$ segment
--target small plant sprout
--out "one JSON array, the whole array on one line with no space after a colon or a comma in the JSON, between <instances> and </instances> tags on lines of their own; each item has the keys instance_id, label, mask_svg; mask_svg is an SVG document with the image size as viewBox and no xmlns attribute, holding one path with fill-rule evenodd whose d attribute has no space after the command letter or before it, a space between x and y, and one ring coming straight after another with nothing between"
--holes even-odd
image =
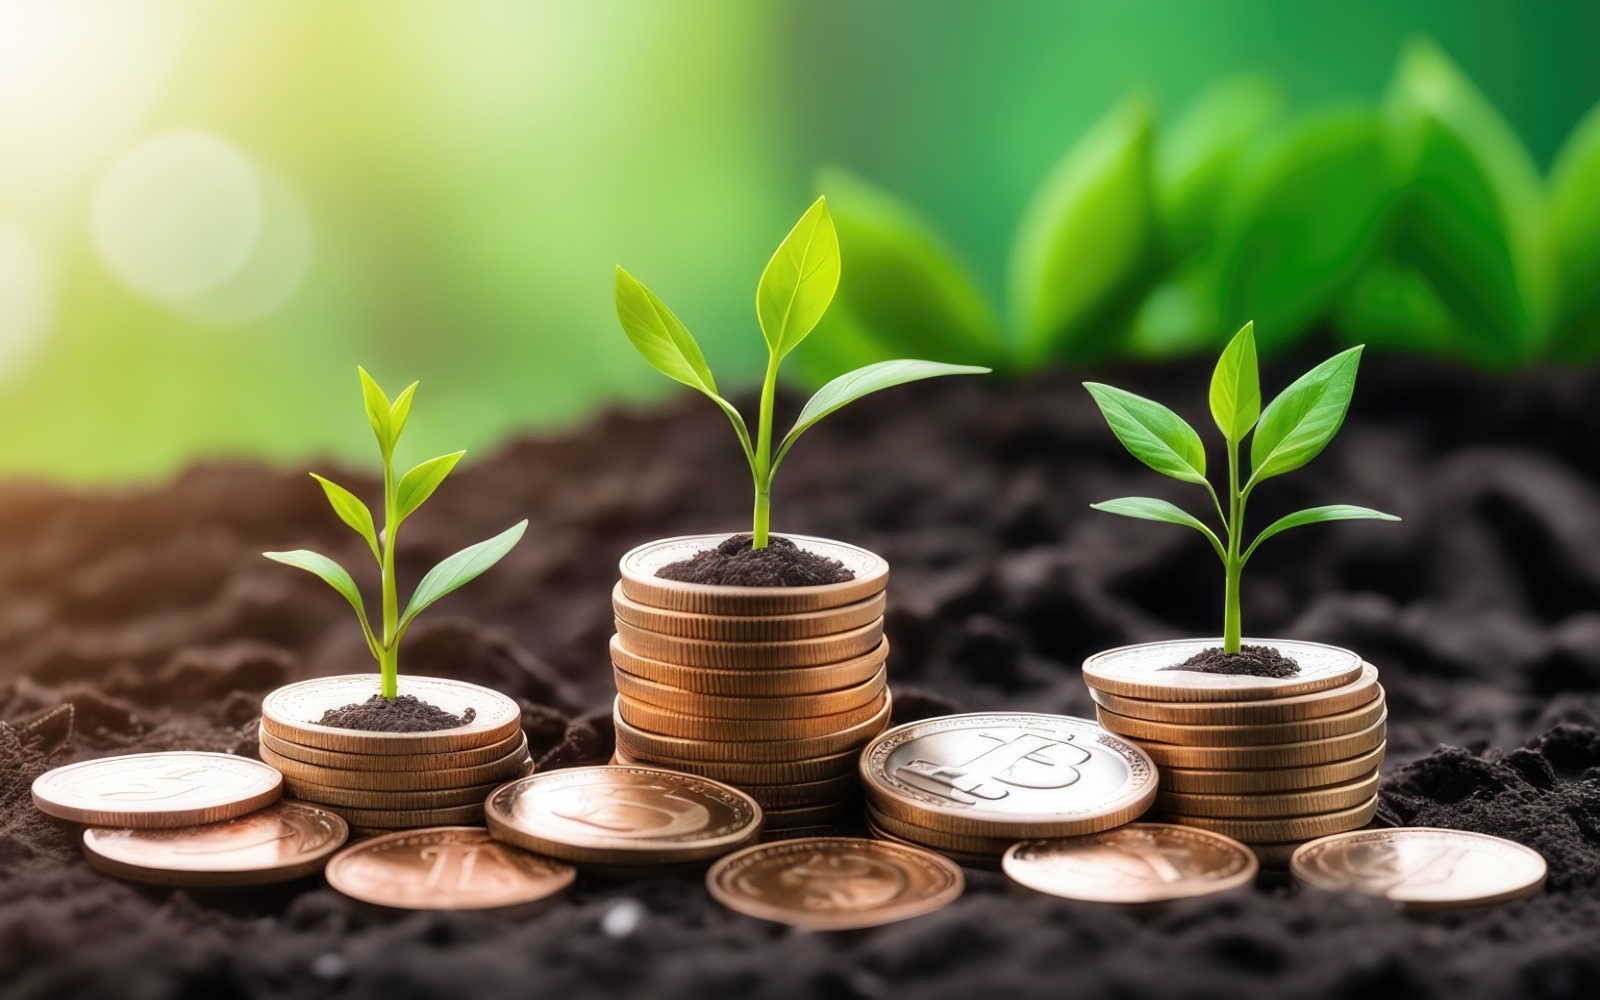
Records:
<instances>
[{"instance_id":1,"label":"small plant sprout","mask_svg":"<svg viewBox=\"0 0 1600 1000\"><path fill-rule=\"evenodd\" d=\"M1085 383L1118 440L1137 458L1164 475L1207 488L1225 532L1222 538L1203 522L1165 499L1130 497L1092 504L1093 508L1133 518L1184 525L1203 533L1225 567L1224 653L1239 653L1241 640L1240 581L1242 569L1263 541L1287 529L1320 522L1357 519L1400 520L1395 516L1367 508L1340 504L1307 509L1279 518L1243 547L1246 505L1253 490L1264 480L1298 469L1320 453L1340 428L1350 403L1362 347L1347 349L1305 373L1262 410L1253 324L1247 323L1228 343L1214 371L1208 396L1211 413L1226 442L1228 461L1227 507L1206 477L1205 450L1196 431L1173 411L1153 401L1101 383ZM1241 487L1239 452L1243 440L1252 433L1249 475Z\"/></svg>"},{"instance_id":2,"label":"small plant sprout","mask_svg":"<svg viewBox=\"0 0 1600 1000\"><path fill-rule=\"evenodd\" d=\"M382 600L381 633L373 630L361 594L350 574L332 559L308 550L262 553L269 559L313 573L338 591L356 610L369 650L380 665L382 696L392 701L397 695L397 659L399 645L411 623L423 609L491 568L517 544L528 525L526 519L490 539L465 548L441 561L422 578L402 614L398 605L394 553L400 526L440 485L464 453L460 451L424 461L395 480L393 453L408 416L417 382L407 387L392 402L365 370L358 368L367 415L375 433L382 457L384 486L384 529L378 532L369 508L350 491L313 472L337 515L366 541L380 569Z\"/></svg>"},{"instance_id":3,"label":"small plant sprout","mask_svg":"<svg viewBox=\"0 0 1600 1000\"><path fill-rule=\"evenodd\" d=\"M834 298L841 272L838 238L824 198L812 203L772 256L759 280L756 297L757 318L767 345L768 361L761 391L757 431L754 441L740 412L720 395L701 351L688 329L658 297L619 266L616 271L615 293L618 316L626 334L645 359L660 372L707 395L724 411L733 425L751 470L755 489L752 547L760 550L768 545L771 485L778 466L801 434L828 414L863 396L892 386L936 376L989 373L989 368L904 359L884 361L851 371L828 382L806 403L795 422L773 452L773 412L779 369L784 358L812 331Z\"/></svg>"}]
</instances>

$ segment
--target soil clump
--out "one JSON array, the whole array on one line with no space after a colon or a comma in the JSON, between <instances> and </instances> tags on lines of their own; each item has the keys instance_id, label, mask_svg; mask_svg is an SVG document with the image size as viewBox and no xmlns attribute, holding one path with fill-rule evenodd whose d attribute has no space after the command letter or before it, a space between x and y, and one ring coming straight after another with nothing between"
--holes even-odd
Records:
<instances>
[{"instance_id":1,"label":"soil clump","mask_svg":"<svg viewBox=\"0 0 1600 1000\"><path fill-rule=\"evenodd\" d=\"M712 548L702 550L688 559L664 565L657 572L656 577L682 582L730 586L786 587L826 585L854 580L855 574L839 561L800 548L790 539L775 535L769 536L768 545L761 549L752 548L753 536L749 534L735 534Z\"/></svg>"},{"instance_id":2,"label":"soil clump","mask_svg":"<svg viewBox=\"0 0 1600 1000\"><path fill-rule=\"evenodd\" d=\"M1286 678L1298 675L1300 668L1298 662L1272 647L1261 645L1241 645L1239 652L1230 654L1220 647L1207 648L1176 665L1162 668L1165 672L1181 670L1216 674L1243 675L1271 678Z\"/></svg>"},{"instance_id":3,"label":"soil clump","mask_svg":"<svg viewBox=\"0 0 1600 1000\"><path fill-rule=\"evenodd\" d=\"M476 710L470 706L459 716L419 699L413 695L400 695L391 700L380 695L372 695L367 701L327 710L318 721L318 725L364 731L381 732L423 732L457 728L471 723L476 717Z\"/></svg>"}]
</instances>

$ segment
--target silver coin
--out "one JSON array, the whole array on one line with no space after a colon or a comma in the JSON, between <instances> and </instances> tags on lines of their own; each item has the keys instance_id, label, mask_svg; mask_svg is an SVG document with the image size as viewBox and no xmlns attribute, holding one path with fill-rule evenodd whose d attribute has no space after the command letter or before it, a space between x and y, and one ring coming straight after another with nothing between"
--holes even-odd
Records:
<instances>
[{"instance_id":1,"label":"silver coin","mask_svg":"<svg viewBox=\"0 0 1600 1000\"><path fill-rule=\"evenodd\" d=\"M1359 679L1364 663L1353 651L1320 643L1289 640L1243 639L1243 645L1267 645L1299 663L1299 671L1291 676L1279 678L1176 669L1179 664L1206 649L1221 646L1222 639L1190 639L1132 645L1104 651L1088 658L1083 665L1084 682L1091 688L1126 697L1175 702L1218 701L1243 701L1292 697L1343 686Z\"/></svg>"},{"instance_id":2,"label":"silver coin","mask_svg":"<svg viewBox=\"0 0 1600 1000\"><path fill-rule=\"evenodd\" d=\"M1526 846L1497 837L1461 830L1419 827L1356 831L1321 838L1302 845L1293 854L1289 867L1295 879L1322 890L1351 891L1390 900L1409 910L1449 909L1499 902L1538 894L1544 883L1548 867L1542 855Z\"/></svg>"}]
</instances>

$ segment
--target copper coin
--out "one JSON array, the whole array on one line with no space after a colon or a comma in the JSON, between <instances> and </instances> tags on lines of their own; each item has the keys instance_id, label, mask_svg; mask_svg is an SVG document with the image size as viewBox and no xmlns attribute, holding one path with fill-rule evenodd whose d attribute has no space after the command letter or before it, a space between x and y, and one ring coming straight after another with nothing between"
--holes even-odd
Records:
<instances>
[{"instance_id":1,"label":"copper coin","mask_svg":"<svg viewBox=\"0 0 1600 1000\"><path fill-rule=\"evenodd\" d=\"M168 751L102 758L58 767L36 778L32 785L32 799L41 812L59 819L95 826L145 829L183 827L230 819L264 807L279 799L283 780L278 771L259 761L228 754L193 751Z\"/></svg>"},{"instance_id":2,"label":"copper coin","mask_svg":"<svg viewBox=\"0 0 1600 1000\"><path fill-rule=\"evenodd\" d=\"M834 691L867 682L881 671L890 650L887 639L863 655L840 662L813 667L749 669L725 669L685 666L636 655L623 647L618 636L613 635L610 644L611 659L619 677L625 674L677 689L704 694L743 697L784 697Z\"/></svg>"},{"instance_id":3,"label":"copper coin","mask_svg":"<svg viewBox=\"0 0 1600 1000\"><path fill-rule=\"evenodd\" d=\"M653 734L712 741L787 740L824 737L865 723L880 713L887 702L887 693L880 693L878 698L859 707L833 715L807 715L797 718L752 720L716 718L679 713L632 701L624 694L616 697L616 711L631 725Z\"/></svg>"},{"instance_id":4,"label":"copper coin","mask_svg":"<svg viewBox=\"0 0 1600 1000\"><path fill-rule=\"evenodd\" d=\"M1005 873L1020 884L1050 895L1095 902L1146 903L1213 894L1251 884L1259 868L1256 858L1244 844L1208 831L1168 824L1135 823L1094 834L1072 838L1025 841L1011 846L1001 862Z\"/></svg>"},{"instance_id":5,"label":"copper coin","mask_svg":"<svg viewBox=\"0 0 1600 1000\"><path fill-rule=\"evenodd\" d=\"M389 833L350 846L334 857L325 870L329 884L344 894L376 905L409 909L459 910L503 908L533 902L550 896L572 884L577 871L569 865L494 841L484 829L475 827L446 827Z\"/></svg>"},{"instance_id":6,"label":"copper coin","mask_svg":"<svg viewBox=\"0 0 1600 1000\"><path fill-rule=\"evenodd\" d=\"M614 616L639 628L682 638L739 642L796 640L823 636L853 630L882 617L886 604L886 592L880 591L859 601L829 609L786 615L750 615L734 616L665 610L634 601L625 595L620 582L613 590Z\"/></svg>"},{"instance_id":7,"label":"copper coin","mask_svg":"<svg viewBox=\"0 0 1600 1000\"><path fill-rule=\"evenodd\" d=\"M881 708L871 717L857 726L820 736L779 740L741 740L726 741L696 740L649 733L629 724L614 711L617 745L632 756L657 754L675 759L733 762L760 762L801 760L837 754L864 744L881 730L888 720L892 709L892 700L886 690Z\"/></svg>"},{"instance_id":8,"label":"copper coin","mask_svg":"<svg viewBox=\"0 0 1600 1000\"><path fill-rule=\"evenodd\" d=\"M904 821L876 810L869 801L863 813L870 825L888 833L900 840L943 852L966 854L997 860L1020 838L1009 836L989 836L954 833Z\"/></svg>"},{"instance_id":9,"label":"copper coin","mask_svg":"<svg viewBox=\"0 0 1600 1000\"><path fill-rule=\"evenodd\" d=\"M1366 801L1377 793L1380 781L1379 772L1375 769L1358 779L1345 783L1291 792L1238 795L1191 794L1162 791L1158 794L1155 808L1163 812L1194 816L1207 816L1223 818L1263 818L1300 816L1352 808Z\"/></svg>"},{"instance_id":10,"label":"copper coin","mask_svg":"<svg viewBox=\"0 0 1600 1000\"><path fill-rule=\"evenodd\" d=\"M1376 813L1378 796L1374 795L1366 801L1348 809L1295 817L1251 819L1224 818L1161 813L1168 821L1210 830L1245 842L1266 843L1300 840L1353 830L1368 824Z\"/></svg>"},{"instance_id":11,"label":"copper coin","mask_svg":"<svg viewBox=\"0 0 1600 1000\"><path fill-rule=\"evenodd\" d=\"M246 815L214 823L166 829L88 828L82 834L84 859L95 869L120 878L157 885L196 887L245 886L293 880L320 871L331 854L344 844L349 832L345 821L335 814L304 803L284 800Z\"/></svg>"},{"instance_id":12,"label":"copper coin","mask_svg":"<svg viewBox=\"0 0 1600 1000\"><path fill-rule=\"evenodd\" d=\"M847 799L859 799L860 788L858 776L853 771L838 777L812 782L763 785L734 783L743 791L757 801L770 816L772 810L821 805Z\"/></svg>"},{"instance_id":13,"label":"copper coin","mask_svg":"<svg viewBox=\"0 0 1600 1000\"><path fill-rule=\"evenodd\" d=\"M278 769L293 780L348 789L360 789L376 791L415 791L446 788L456 788L508 779L518 773L528 759L525 736L513 752L495 761L474 767L427 771L368 771L326 768L280 756L264 746L260 747L262 759Z\"/></svg>"},{"instance_id":14,"label":"copper coin","mask_svg":"<svg viewBox=\"0 0 1600 1000\"><path fill-rule=\"evenodd\" d=\"M431 771L464 768L487 764L513 753L524 738L520 728L498 742L467 750L435 753L399 754L355 753L326 750L285 740L261 728L257 731L260 744L280 756L310 764L337 770L387 771Z\"/></svg>"},{"instance_id":15,"label":"copper coin","mask_svg":"<svg viewBox=\"0 0 1600 1000\"><path fill-rule=\"evenodd\" d=\"M764 822L767 829L803 828L860 816L861 804L858 796L844 800L820 805L764 811Z\"/></svg>"},{"instance_id":16,"label":"copper coin","mask_svg":"<svg viewBox=\"0 0 1600 1000\"><path fill-rule=\"evenodd\" d=\"M799 548L840 562L855 575L852 580L834 584L800 587L741 587L686 583L659 578L655 573L666 565L688 559L701 551L713 548L729 537L728 533L667 538L642 545L624 554L619 565L622 591L632 600L655 608L720 615L781 615L817 611L857 602L885 589L889 571L888 563L874 553L845 543L802 535L786 534Z\"/></svg>"},{"instance_id":17,"label":"copper coin","mask_svg":"<svg viewBox=\"0 0 1600 1000\"><path fill-rule=\"evenodd\" d=\"M880 666L867 681L841 689L809 694L779 696L735 697L707 694L675 687L638 677L619 669L613 672L616 688L626 699L661 710L702 717L751 720L790 719L832 715L854 709L873 702L886 686L886 670Z\"/></svg>"},{"instance_id":18,"label":"copper coin","mask_svg":"<svg viewBox=\"0 0 1600 1000\"><path fill-rule=\"evenodd\" d=\"M960 867L933 853L884 841L855 838L810 838L753 846L719 860L706 874L708 892L722 904L747 916L817 930L840 930L877 926L932 912L957 899L965 887Z\"/></svg>"},{"instance_id":19,"label":"copper coin","mask_svg":"<svg viewBox=\"0 0 1600 1000\"><path fill-rule=\"evenodd\" d=\"M859 751L853 749L829 756L798 761L754 763L733 762L686 761L630 750L620 740L614 754L617 763L656 767L693 774L741 787L753 785L778 785L790 783L811 783L845 776L853 779L857 773Z\"/></svg>"},{"instance_id":20,"label":"copper coin","mask_svg":"<svg viewBox=\"0 0 1600 1000\"><path fill-rule=\"evenodd\" d=\"M337 751L372 754L404 754L460 751L500 742L520 728L521 709L513 699L485 687L460 681L401 674L398 680L398 694L413 696L460 717L470 708L476 712L473 721L457 728L420 732L372 732L319 725L324 712L363 702L380 693L380 676L376 673L316 678L276 689L263 700L261 727L276 737L304 745Z\"/></svg>"},{"instance_id":21,"label":"copper coin","mask_svg":"<svg viewBox=\"0 0 1600 1000\"><path fill-rule=\"evenodd\" d=\"M1364 753L1384 743L1386 731L1385 716L1367 729L1351 734L1318 740L1285 744L1233 747L1203 747L1183 746L1144 740L1133 740L1161 767L1232 770L1292 768L1341 761Z\"/></svg>"},{"instance_id":22,"label":"copper coin","mask_svg":"<svg viewBox=\"0 0 1600 1000\"><path fill-rule=\"evenodd\" d=\"M999 871L1001 856L993 854L978 854L937 848L921 844L896 836L877 826L868 818L866 823L869 833L875 838L923 850L933 851L961 866Z\"/></svg>"},{"instance_id":23,"label":"copper coin","mask_svg":"<svg viewBox=\"0 0 1600 1000\"><path fill-rule=\"evenodd\" d=\"M1322 890L1353 891L1390 900L1409 910L1423 911L1483 905L1535 895L1542 889L1548 868L1543 857L1528 847L1505 839L1462 830L1427 828L1393 828L1341 834L1313 841L1295 850L1290 867L1295 879Z\"/></svg>"},{"instance_id":24,"label":"copper coin","mask_svg":"<svg viewBox=\"0 0 1600 1000\"><path fill-rule=\"evenodd\" d=\"M623 647L637 656L693 667L725 669L785 669L826 665L853 659L871 652L882 640L883 624L881 616L866 624L845 632L799 640L731 642L680 638L639 628L619 619L615 620L616 632Z\"/></svg>"},{"instance_id":25,"label":"copper coin","mask_svg":"<svg viewBox=\"0 0 1600 1000\"><path fill-rule=\"evenodd\" d=\"M423 809L369 809L321 804L325 808L344 817L352 827L398 830L442 826L481 824L484 819L484 803L480 801L471 804Z\"/></svg>"},{"instance_id":26,"label":"copper coin","mask_svg":"<svg viewBox=\"0 0 1600 1000\"><path fill-rule=\"evenodd\" d=\"M1158 701L1126 697L1090 687L1090 694L1097 705L1122 716L1159 722L1193 725L1248 725L1287 722L1339 714L1369 703L1378 695L1378 671L1369 663L1364 663L1357 679L1346 685L1292 697L1234 702L1184 702Z\"/></svg>"},{"instance_id":27,"label":"copper coin","mask_svg":"<svg viewBox=\"0 0 1600 1000\"><path fill-rule=\"evenodd\" d=\"M1379 767L1384 759L1386 743L1380 742L1378 746L1353 757L1324 764L1282 768L1243 770L1161 767L1161 786L1163 791L1199 794L1247 794L1303 790L1352 781Z\"/></svg>"},{"instance_id":28,"label":"copper coin","mask_svg":"<svg viewBox=\"0 0 1600 1000\"><path fill-rule=\"evenodd\" d=\"M1100 706L1096 708L1099 722L1109 730L1128 737L1187 746L1218 747L1296 743L1346 735L1367 729L1381 717L1386 709L1381 685L1376 697L1364 705L1338 714L1288 722L1220 725L1196 725L1155 722L1118 715Z\"/></svg>"},{"instance_id":29,"label":"copper coin","mask_svg":"<svg viewBox=\"0 0 1600 1000\"><path fill-rule=\"evenodd\" d=\"M409 810L480 804L502 782L492 782L467 787L403 792L390 792L363 790L354 790L303 782L285 778L285 794L301 800L336 806L364 809Z\"/></svg>"},{"instance_id":30,"label":"copper coin","mask_svg":"<svg viewBox=\"0 0 1600 1000\"><path fill-rule=\"evenodd\" d=\"M1343 686L1359 678L1364 663L1354 652L1325 644L1292 640L1243 639L1244 645L1266 645L1299 662L1299 673L1283 678L1209 673L1175 668L1191 656L1222 645L1222 639L1193 639L1139 644L1112 649L1091 656L1083 665L1084 681L1089 687L1132 698L1178 702L1219 701L1226 702L1284 698Z\"/></svg>"}]
</instances>

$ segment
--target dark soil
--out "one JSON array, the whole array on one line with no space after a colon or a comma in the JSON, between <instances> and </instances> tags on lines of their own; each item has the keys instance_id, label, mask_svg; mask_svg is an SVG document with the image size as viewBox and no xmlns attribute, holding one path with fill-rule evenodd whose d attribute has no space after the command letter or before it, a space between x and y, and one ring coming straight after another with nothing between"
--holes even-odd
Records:
<instances>
[{"instance_id":1,"label":"dark soil","mask_svg":"<svg viewBox=\"0 0 1600 1000\"><path fill-rule=\"evenodd\" d=\"M1242 593L1249 632L1347 645L1380 667L1391 717L1382 817L1487 830L1536 846L1551 862L1550 888L1538 898L1478 912L1418 920L1369 899L1299 892L1279 882L1148 912L1020 894L998 874L970 871L968 894L937 915L846 935L796 933L722 910L694 878L612 883L583 878L570 896L534 916L374 913L312 880L277 889L213 893L142 888L100 875L81 862L71 833L47 823L29 804L28 783L46 768L90 756L180 747L252 753L261 695L286 681L369 668L364 639L348 607L317 580L261 559L261 550L310 547L367 572L363 541L342 526L302 471L205 464L163 488L82 494L20 482L0 487L0 793L0 996L36 998L761 997L1587 998L1600 974L1596 746L1600 734L1600 377L1537 371L1502 382L1417 362L1369 357L1344 431L1316 462L1256 492L1259 524L1316 503L1360 503L1401 514L1403 523L1344 522L1286 532L1253 557ZM1146 471L1113 440L1073 371L1002 388L999 380L930 380L862 401L820 423L785 463L773 508L783 529L859 543L891 560L889 633L897 714L996 708L1092 714L1078 665L1087 654L1116 645L1217 633L1223 584L1213 553L1196 532L1095 514L1087 503L1124 495L1161 495L1202 510L1203 493ZM527 516L531 531L504 562L424 615L407 636L402 669L488 684L519 699L532 752L548 767L598 762L610 751L609 596L623 552L651 538L731 530L745 524L747 468L714 406L691 399L655 414L611 414L564 438L517 443L454 476L412 520L398 560L406 588L440 558ZM1204 420L1207 365L1092 373ZM1291 358L1265 377L1277 389L1314 357ZM373 480L341 472L339 479L372 496Z\"/></svg>"},{"instance_id":2,"label":"dark soil","mask_svg":"<svg viewBox=\"0 0 1600 1000\"><path fill-rule=\"evenodd\" d=\"M713 548L702 550L688 559L665 565L656 572L657 577L681 582L730 586L786 587L825 585L850 581L856 576L839 561L797 547L793 541L782 536L768 535L768 545L761 549L752 549L753 535L736 533Z\"/></svg>"},{"instance_id":3,"label":"dark soil","mask_svg":"<svg viewBox=\"0 0 1600 1000\"><path fill-rule=\"evenodd\" d=\"M1297 675L1300 669L1298 662L1271 647L1256 645L1241 645L1239 652L1230 655L1220 647L1211 647L1203 650L1179 664L1161 669L1166 670L1181 670L1217 674L1240 675L1274 678L1285 678Z\"/></svg>"},{"instance_id":4,"label":"dark soil","mask_svg":"<svg viewBox=\"0 0 1600 1000\"><path fill-rule=\"evenodd\" d=\"M398 695L393 701L374 694L367 701L327 710L318 721L319 725L357 730L381 732L423 732L455 728L471 723L476 717L476 710L469 706L460 717L411 695Z\"/></svg>"}]
</instances>

